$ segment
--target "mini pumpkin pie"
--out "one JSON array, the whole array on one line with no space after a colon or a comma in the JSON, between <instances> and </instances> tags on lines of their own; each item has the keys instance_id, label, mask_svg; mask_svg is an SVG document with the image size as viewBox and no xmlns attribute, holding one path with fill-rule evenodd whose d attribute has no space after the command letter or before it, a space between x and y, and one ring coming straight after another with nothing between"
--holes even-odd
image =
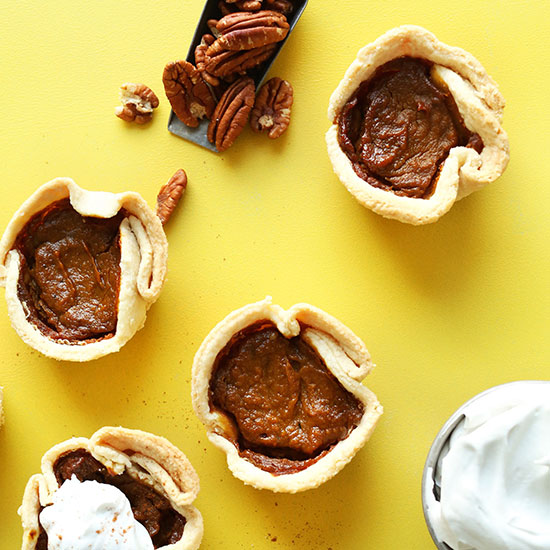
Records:
<instances>
[{"instance_id":1,"label":"mini pumpkin pie","mask_svg":"<svg viewBox=\"0 0 550 550\"><path fill-rule=\"evenodd\" d=\"M206 427L209 440L227 454L228 467L237 478L257 488L292 493L316 487L332 477L346 465L369 438L383 410L375 395L360 383L374 366L364 343L343 324L319 309L307 304L297 304L286 311L268 299L248 305L233 312L216 326L205 339L195 356L192 374L192 396L195 412Z\"/></svg>"},{"instance_id":2,"label":"mini pumpkin pie","mask_svg":"<svg viewBox=\"0 0 550 550\"><path fill-rule=\"evenodd\" d=\"M361 50L330 98L328 116L333 123L326 135L329 156L336 174L353 196L364 206L385 217L413 224L424 224L436 221L452 207L453 203L497 179L505 170L509 157L509 146L507 136L501 124L504 101L497 87L478 60L464 50L444 44L428 31L416 26L403 26L391 30Z\"/></svg>"},{"instance_id":3,"label":"mini pumpkin pie","mask_svg":"<svg viewBox=\"0 0 550 550\"><path fill-rule=\"evenodd\" d=\"M42 456L41 473L32 476L27 484L19 512L24 530L22 550L81 550L92 548L131 550L167 549L174 550L194 550L200 546L203 530L202 515L192 504L199 490L198 476L184 454L164 438L137 430L104 426L90 438L74 438L54 446Z\"/></svg>"},{"instance_id":4,"label":"mini pumpkin pie","mask_svg":"<svg viewBox=\"0 0 550 550\"><path fill-rule=\"evenodd\" d=\"M144 324L147 310L159 295L165 278L167 255L167 240L160 220L140 195L134 192L114 193L85 191L69 178L57 178L41 186L15 213L0 242L0 285L5 286L8 311L13 327L25 342L45 355L61 360L88 361L119 350Z\"/></svg>"}]
</instances>

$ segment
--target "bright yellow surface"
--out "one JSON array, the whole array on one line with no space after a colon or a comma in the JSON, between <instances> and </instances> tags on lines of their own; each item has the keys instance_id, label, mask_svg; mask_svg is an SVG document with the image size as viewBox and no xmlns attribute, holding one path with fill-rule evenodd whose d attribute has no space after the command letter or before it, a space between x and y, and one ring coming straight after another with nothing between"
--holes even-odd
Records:
<instances>
[{"instance_id":1,"label":"bright yellow surface","mask_svg":"<svg viewBox=\"0 0 550 550\"><path fill-rule=\"evenodd\" d=\"M201 0L1 2L0 12L2 198L0 232L21 202L41 184L56 176L70 176L84 188L116 191L137 190L153 205L159 188L177 168L184 167L189 177L188 193L166 230L170 241L169 276L159 301L151 308L145 328L118 354L87 364L61 364L43 357L22 343L10 326L3 302L0 306L0 383L5 389L6 424L0 433L0 549L20 548L21 528L16 514L28 476L38 471L43 451L72 435L87 436L102 425L118 424L163 434L186 452L202 479L197 504L205 519L204 549L433 549L423 518L420 499L421 472L431 441L447 417L466 399L493 385L517 379L549 378L550 262L550 187L548 183L550 57L549 1L404 2L312 0L270 73L291 80L296 94L290 130L275 143L247 129L233 148L219 156L167 133L169 107L160 81L164 63L185 55L203 5ZM299 301L311 302L337 317L364 339L378 367L367 381L386 409L370 442L337 477L316 490L296 495L276 495L247 488L227 471L224 455L208 442L190 404L190 368L195 351L210 329L230 311L269 294L285 308ZM423 25L445 42L465 48L481 60L506 97L504 125L510 137L512 160L501 180L459 203L436 224L417 228L381 218L357 204L333 174L324 146L327 100L359 48L392 27L407 23ZM143 128L127 124L113 116L120 83L142 80L156 91L162 101L152 124Z\"/></svg>"}]
</instances>

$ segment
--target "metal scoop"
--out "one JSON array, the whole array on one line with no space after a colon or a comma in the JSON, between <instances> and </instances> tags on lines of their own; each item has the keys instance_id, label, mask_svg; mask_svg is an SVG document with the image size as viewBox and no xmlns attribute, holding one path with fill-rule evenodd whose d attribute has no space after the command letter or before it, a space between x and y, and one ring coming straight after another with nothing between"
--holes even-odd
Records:
<instances>
[{"instance_id":1,"label":"metal scoop","mask_svg":"<svg viewBox=\"0 0 550 550\"><path fill-rule=\"evenodd\" d=\"M208 120L203 119L196 128L189 127L179 120L172 110L171 112L168 124L168 130L172 133L197 144L212 151L217 152L216 147L208 141L207 136ZM257 90L264 79L276 57L288 38L303 12L307 4L307 0L293 0L294 10L286 17L290 26L289 32L283 41L279 42L271 58L252 71L248 72L249 76L254 80ZM204 7L201 17L197 26L186 59L187 61L194 64L194 55L195 49L200 43L203 35L211 32L207 24L208 20L220 18L220 12L218 6L219 0L207 0Z\"/></svg>"}]
</instances>

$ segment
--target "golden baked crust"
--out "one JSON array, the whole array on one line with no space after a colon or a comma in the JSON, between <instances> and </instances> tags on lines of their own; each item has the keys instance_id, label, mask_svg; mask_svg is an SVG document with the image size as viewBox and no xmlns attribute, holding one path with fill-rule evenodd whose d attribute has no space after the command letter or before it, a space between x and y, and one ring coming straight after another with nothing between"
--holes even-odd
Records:
<instances>
[{"instance_id":1,"label":"golden baked crust","mask_svg":"<svg viewBox=\"0 0 550 550\"><path fill-rule=\"evenodd\" d=\"M466 51L442 43L433 34L420 27L407 25L392 29L360 50L330 98L328 116L332 124L326 135L328 154L336 174L353 196L364 206L385 217L417 225L435 222L458 200L492 182L502 174L509 160L509 145L507 136L501 125L504 101L495 83L489 76L479 61ZM350 161L338 143L338 127L335 122L342 108L361 83L373 75L377 68L392 60L403 56L422 58L434 63L434 75L445 83L453 97L467 129L480 135L485 146L480 154L467 147L453 147L443 164L434 192L429 198L421 199L399 196L391 192L371 186L354 172Z\"/></svg>"},{"instance_id":2,"label":"golden baked crust","mask_svg":"<svg viewBox=\"0 0 550 550\"><path fill-rule=\"evenodd\" d=\"M89 438L73 438L54 446L43 455L41 463L41 473L32 476L26 486L22 504L18 511L24 528L22 550L35 550L39 531L39 515L41 508L52 503L52 498L58 486L54 471L54 464L61 455L77 449L85 449L113 473L118 474L126 472L134 478L150 486L170 501L172 507L185 518L186 522L182 538L177 543L158 549L183 550L194 550L199 548L203 533L203 525L201 513L192 505L199 491L199 478L186 456L166 439L146 432L118 427L103 427Z\"/></svg>"},{"instance_id":3,"label":"golden baked crust","mask_svg":"<svg viewBox=\"0 0 550 550\"><path fill-rule=\"evenodd\" d=\"M195 412L206 428L209 440L227 454L227 465L234 475L245 483L260 489L267 489L277 492L293 493L317 487L338 473L353 457L369 438L383 410L375 395L360 383L374 366L364 343L348 328L331 316L319 309L307 304L296 304L286 311L279 306L271 303L272 298L268 297L262 301L248 305L231 313L212 330L202 343L195 356L192 371L192 399ZM346 390L355 396L364 405L364 412L360 421L347 438L340 441L326 454L304 470L288 474L275 475L259 468L239 455L238 450L226 435L230 430L224 415L211 409L209 399L209 385L217 356L234 335L258 321L268 320L274 323L281 334L288 338L297 336L300 332L305 340L320 356L329 370Z\"/></svg>"},{"instance_id":4,"label":"golden baked crust","mask_svg":"<svg viewBox=\"0 0 550 550\"><path fill-rule=\"evenodd\" d=\"M87 361L118 351L144 324L147 310L158 297L165 279L167 256L167 240L159 219L139 194L134 192L114 193L85 191L69 178L56 178L40 187L19 209L11 219L0 241L0 286L5 286L8 311L12 325L22 339L29 345L45 355L60 360ZM26 312L17 292L20 264L19 253L12 248L19 233L32 216L54 202L61 200L69 197L72 207L82 215L109 218L115 215L123 208L131 215L121 222L120 230L121 268L117 326L114 335L110 338L98 341L67 344L60 341L54 341L43 334L35 325L28 321Z\"/></svg>"},{"instance_id":5,"label":"golden baked crust","mask_svg":"<svg viewBox=\"0 0 550 550\"><path fill-rule=\"evenodd\" d=\"M4 418L3 399L3 389L0 385L0 428L3 426L4 422Z\"/></svg>"}]
</instances>

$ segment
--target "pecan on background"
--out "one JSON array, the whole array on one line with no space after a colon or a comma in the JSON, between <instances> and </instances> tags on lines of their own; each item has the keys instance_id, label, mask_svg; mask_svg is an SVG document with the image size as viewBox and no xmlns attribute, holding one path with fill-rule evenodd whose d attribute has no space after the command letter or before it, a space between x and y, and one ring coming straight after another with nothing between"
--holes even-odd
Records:
<instances>
[{"instance_id":1,"label":"pecan on background","mask_svg":"<svg viewBox=\"0 0 550 550\"><path fill-rule=\"evenodd\" d=\"M215 107L215 101L207 85L198 70L190 63L180 60L166 65L163 74L163 81L166 93L174 112L178 118L188 126L193 127L197 127L199 123L199 119L206 117L210 119Z\"/></svg>"},{"instance_id":2,"label":"pecan on background","mask_svg":"<svg viewBox=\"0 0 550 550\"><path fill-rule=\"evenodd\" d=\"M162 225L165 225L175 209L183 194L187 186L187 177L185 171L180 168L160 190L157 197L157 208L156 215L160 218Z\"/></svg>"},{"instance_id":3,"label":"pecan on background","mask_svg":"<svg viewBox=\"0 0 550 550\"><path fill-rule=\"evenodd\" d=\"M248 77L243 77L236 81L226 90L216 108L213 116L208 128L207 135L209 141L215 145L219 152L224 151L232 145L244 128L248 120L249 115L254 103L255 93L255 88L254 81Z\"/></svg>"},{"instance_id":4,"label":"pecan on background","mask_svg":"<svg viewBox=\"0 0 550 550\"><path fill-rule=\"evenodd\" d=\"M257 132L268 132L268 137L272 139L278 138L288 127L290 120L291 107L293 102L293 89L288 81L275 77L262 86L256 98L254 106L251 115L250 124L253 130Z\"/></svg>"},{"instance_id":5,"label":"pecan on background","mask_svg":"<svg viewBox=\"0 0 550 550\"><path fill-rule=\"evenodd\" d=\"M116 116L128 122L135 122L138 124L143 124L149 122L152 118L154 109L158 107L159 101L156 95L150 88L143 84L139 83L124 83L120 88L120 98L122 105L115 108L115 112Z\"/></svg>"},{"instance_id":6,"label":"pecan on background","mask_svg":"<svg viewBox=\"0 0 550 550\"><path fill-rule=\"evenodd\" d=\"M220 35L216 41L209 49L211 54L223 50L248 50L281 41L286 37L289 31L289 25L284 15L275 11L264 10L257 12L239 12L227 15L218 21L217 28Z\"/></svg>"}]
</instances>

